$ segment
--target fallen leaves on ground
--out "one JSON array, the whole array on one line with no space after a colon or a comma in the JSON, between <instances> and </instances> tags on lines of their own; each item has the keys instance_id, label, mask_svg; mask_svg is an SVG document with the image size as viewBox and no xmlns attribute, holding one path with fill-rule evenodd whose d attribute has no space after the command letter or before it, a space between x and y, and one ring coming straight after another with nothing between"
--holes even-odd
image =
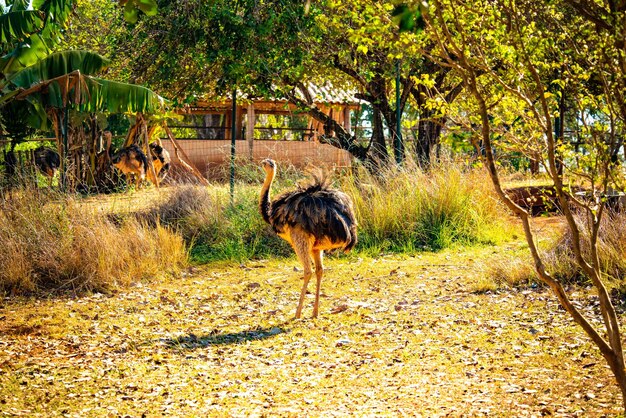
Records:
<instances>
[{"instance_id":1,"label":"fallen leaves on ground","mask_svg":"<svg viewBox=\"0 0 626 418\"><path fill-rule=\"evenodd\" d=\"M314 283L307 298L302 320L292 320L303 281L294 269L295 259L255 262L244 265L219 263L203 266L179 279L156 283L145 283L107 295L97 294L78 298L41 300L5 299L0 306L0 411L9 416L270 416L450 416L454 417L495 416L613 416L620 412L621 399L609 369L595 348L544 288L472 294L470 284L477 273L471 266L480 253L456 251L412 257L392 256L373 258L327 258L318 319L311 319ZM593 296L580 289L574 296L582 306L593 305Z\"/></svg>"}]
</instances>

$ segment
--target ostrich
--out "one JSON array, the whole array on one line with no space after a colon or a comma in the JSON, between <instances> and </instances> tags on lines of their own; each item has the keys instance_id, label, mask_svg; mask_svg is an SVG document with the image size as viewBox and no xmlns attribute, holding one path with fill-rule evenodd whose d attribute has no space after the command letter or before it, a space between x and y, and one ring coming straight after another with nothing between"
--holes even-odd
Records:
<instances>
[{"instance_id":1,"label":"ostrich","mask_svg":"<svg viewBox=\"0 0 626 418\"><path fill-rule=\"evenodd\" d=\"M132 145L122 149L114 154L111 158L112 165L120 170L126 176L127 184L130 185L130 180L131 176L135 175L135 184L138 189L146 176L146 171L148 164L146 156L140 148L136 145Z\"/></svg>"},{"instance_id":2,"label":"ostrich","mask_svg":"<svg viewBox=\"0 0 626 418\"><path fill-rule=\"evenodd\" d=\"M295 317L300 319L308 283L312 275L311 264L314 260L317 283L313 313L313 318L317 318L319 305L320 287L323 271L323 251L342 248L346 253L357 243L356 223L351 199L345 193L330 188L326 177L314 175L314 182L306 186L300 186L294 191L284 193L270 202L270 188L275 177L277 165L272 159L266 159L260 163L267 174L261 190L259 207L263 219L270 224L275 232L292 246L304 269L304 281Z\"/></svg>"},{"instance_id":3,"label":"ostrich","mask_svg":"<svg viewBox=\"0 0 626 418\"><path fill-rule=\"evenodd\" d=\"M150 153L152 158L153 165L159 181L164 180L168 173L170 168L171 163L171 159L169 153L161 144L156 142L153 142L149 144ZM156 184L156 180L151 181Z\"/></svg>"},{"instance_id":4,"label":"ostrich","mask_svg":"<svg viewBox=\"0 0 626 418\"><path fill-rule=\"evenodd\" d=\"M49 177L49 187L51 187L53 179L61 163L59 154L53 149L42 146L34 150L34 162L37 168L44 174Z\"/></svg>"}]
</instances>

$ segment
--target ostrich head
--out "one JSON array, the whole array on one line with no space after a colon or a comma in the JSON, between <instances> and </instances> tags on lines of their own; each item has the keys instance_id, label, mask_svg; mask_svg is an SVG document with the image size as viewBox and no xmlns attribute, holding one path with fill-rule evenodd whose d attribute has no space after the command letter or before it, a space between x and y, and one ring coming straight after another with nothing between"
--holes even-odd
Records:
<instances>
[{"instance_id":1,"label":"ostrich head","mask_svg":"<svg viewBox=\"0 0 626 418\"><path fill-rule=\"evenodd\" d=\"M264 169L267 175L274 175L274 174L276 170L276 164L274 160L270 159L264 159L261 163L262 168Z\"/></svg>"}]
</instances>

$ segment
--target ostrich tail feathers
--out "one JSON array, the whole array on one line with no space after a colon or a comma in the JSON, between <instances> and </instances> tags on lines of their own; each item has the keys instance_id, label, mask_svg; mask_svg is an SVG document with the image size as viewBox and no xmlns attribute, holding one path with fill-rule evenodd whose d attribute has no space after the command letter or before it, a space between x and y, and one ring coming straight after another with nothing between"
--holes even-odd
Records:
<instances>
[{"instance_id":1,"label":"ostrich tail feathers","mask_svg":"<svg viewBox=\"0 0 626 418\"><path fill-rule=\"evenodd\" d=\"M330 188L331 183L328 171L322 168L318 167L314 167L306 170L309 175L309 178L299 183L298 187L299 191L308 191L312 192L315 190L321 190Z\"/></svg>"}]
</instances>

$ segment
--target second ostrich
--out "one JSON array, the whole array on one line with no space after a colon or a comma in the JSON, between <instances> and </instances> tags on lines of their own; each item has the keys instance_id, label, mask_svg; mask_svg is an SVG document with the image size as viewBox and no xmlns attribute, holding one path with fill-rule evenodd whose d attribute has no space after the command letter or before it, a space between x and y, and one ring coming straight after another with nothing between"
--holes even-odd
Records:
<instances>
[{"instance_id":1,"label":"second ostrich","mask_svg":"<svg viewBox=\"0 0 626 418\"><path fill-rule=\"evenodd\" d=\"M284 193L270 202L270 189L276 174L277 165L272 159L265 159L261 164L266 173L260 196L260 211L263 218L281 238L285 239L293 248L304 269L304 281L295 317L300 318L309 281L312 275L312 262L314 262L317 282L313 312L313 319L318 316L321 279L323 274L323 250L342 249L348 252L357 242L357 223L355 218L351 199L343 192L330 188L327 179L322 176L314 176L314 182L306 186L299 186L296 190Z\"/></svg>"},{"instance_id":2,"label":"second ostrich","mask_svg":"<svg viewBox=\"0 0 626 418\"><path fill-rule=\"evenodd\" d=\"M34 150L33 154L34 156L34 162L37 168L44 174L49 177L49 187L52 187L52 182L55 175L59 168L61 163L59 154L53 149L41 146Z\"/></svg>"}]
</instances>

